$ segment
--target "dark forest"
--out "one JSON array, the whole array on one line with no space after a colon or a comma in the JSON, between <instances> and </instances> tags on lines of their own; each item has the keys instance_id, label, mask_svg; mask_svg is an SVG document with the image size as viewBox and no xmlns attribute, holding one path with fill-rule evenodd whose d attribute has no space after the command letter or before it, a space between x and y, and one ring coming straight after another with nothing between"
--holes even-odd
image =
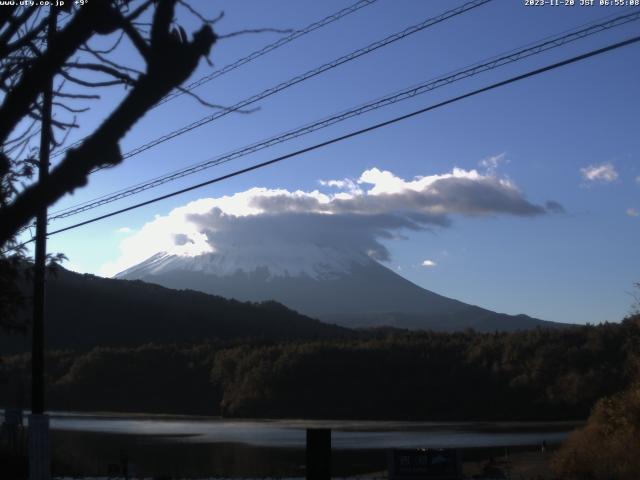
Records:
<instances>
[{"instance_id":1,"label":"dark forest","mask_svg":"<svg viewBox=\"0 0 640 480\"><path fill-rule=\"evenodd\" d=\"M637 379L640 362L640 317L636 315L618 324L486 334L469 331L454 333L362 330L348 337L318 340L222 340L196 344L150 344L134 347L98 347L88 351L51 351L47 356L48 375L47 400L52 409L73 410L170 413L272 418L284 417L448 420L564 420L586 419L597 400L624 390ZM28 392L29 358L24 354L6 356L0 366L3 380L21 378L2 388L2 403L29 402L20 391Z\"/></svg>"}]
</instances>

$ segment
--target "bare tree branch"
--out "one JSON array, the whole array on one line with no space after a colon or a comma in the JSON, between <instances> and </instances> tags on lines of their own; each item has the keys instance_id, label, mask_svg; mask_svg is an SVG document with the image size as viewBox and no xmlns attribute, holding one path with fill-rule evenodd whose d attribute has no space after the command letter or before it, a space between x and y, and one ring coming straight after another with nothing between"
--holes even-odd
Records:
<instances>
[{"instance_id":1,"label":"bare tree branch","mask_svg":"<svg viewBox=\"0 0 640 480\"><path fill-rule=\"evenodd\" d=\"M54 93L54 97L74 99L93 100L97 100L101 98L100 95L94 94L84 94L64 92L58 92Z\"/></svg>"},{"instance_id":2,"label":"bare tree branch","mask_svg":"<svg viewBox=\"0 0 640 480\"><path fill-rule=\"evenodd\" d=\"M112 53L119 45L124 37L125 33L124 31L121 31L118 37L115 41L111 46L104 50L100 50L92 48L91 47L92 52L93 52L105 55ZM89 43L87 43L84 48L90 48L88 44Z\"/></svg>"},{"instance_id":3,"label":"bare tree branch","mask_svg":"<svg viewBox=\"0 0 640 480\"><path fill-rule=\"evenodd\" d=\"M6 153L6 148L10 145L23 139L27 136L28 136L31 131L38 123L37 119L33 119L27 126L23 132L18 136L14 138L7 140L2 146Z\"/></svg>"},{"instance_id":4,"label":"bare tree branch","mask_svg":"<svg viewBox=\"0 0 640 480\"><path fill-rule=\"evenodd\" d=\"M145 0L138 8L128 15L127 14L126 19L130 22L132 22L137 18L153 4L155 0Z\"/></svg>"},{"instance_id":5,"label":"bare tree branch","mask_svg":"<svg viewBox=\"0 0 640 480\"><path fill-rule=\"evenodd\" d=\"M122 80L100 81L90 81L81 79L75 76L64 70L60 70L59 74L70 82L79 85L92 88L97 87L106 87L120 85L128 83Z\"/></svg>"},{"instance_id":6,"label":"bare tree branch","mask_svg":"<svg viewBox=\"0 0 640 480\"><path fill-rule=\"evenodd\" d=\"M0 10L0 29L4 29L6 25L10 23L16 9L16 5L8 5L1 9Z\"/></svg>"},{"instance_id":7,"label":"bare tree branch","mask_svg":"<svg viewBox=\"0 0 640 480\"><path fill-rule=\"evenodd\" d=\"M140 34L128 19L122 17L120 20L120 24L124 32L128 37L134 45L143 58L147 61L149 61L150 54L151 54L149 45L147 42Z\"/></svg>"},{"instance_id":8,"label":"bare tree branch","mask_svg":"<svg viewBox=\"0 0 640 480\"><path fill-rule=\"evenodd\" d=\"M83 113L89 111L90 109L89 107L79 108L74 108L67 105L63 103L54 101L52 104L57 107L59 107L71 113Z\"/></svg>"},{"instance_id":9,"label":"bare tree branch","mask_svg":"<svg viewBox=\"0 0 640 480\"><path fill-rule=\"evenodd\" d=\"M133 125L156 103L173 89L182 84L196 68L200 59L206 57L217 39L210 26L206 25L195 33L192 41L184 41L173 34L170 29L177 0L159 0L154 13L151 39L147 54L147 68L124 99L100 126L78 147L68 151L61 162L51 171L47 184L36 183L27 187L17 195L11 204L0 210L0 245L4 244L22 227L28 223L42 203L52 204L64 195L86 184L89 175L95 168L115 165L121 162L122 158L118 143ZM117 23L122 28L131 24L117 11ZM11 125L0 116L0 137ZM88 39L83 29L81 43L76 37L74 45L76 49L85 44ZM56 57L63 60L58 63L58 73L62 71L62 65L73 52L69 50L69 54ZM69 22L68 28L78 17ZM0 112L6 107L3 103ZM47 51L43 58L51 53Z\"/></svg>"},{"instance_id":10,"label":"bare tree branch","mask_svg":"<svg viewBox=\"0 0 640 480\"><path fill-rule=\"evenodd\" d=\"M71 132L71 129L68 129L64 131L64 135L62 139L59 141L56 140L54 135L52 135L53 140L52 151L64 144L67 140ZM74 123L75 121L75 116L74 118Z\"/></svg>"},{"instance_id":11,"label":"bare tree branch","mask_svg":"<svg viewBox=\"0 0 640 480\"><path fill-rule=\"evenodd\" d=\"M205 100L197 94L192 91L179 86L176 89L189 96L193 98L200 103L200 104L209 108L231 111L231 108L226 106L211 103ZM238 113L246 114L253 113L260 110L260 106L248 109L233 109L233 112Z\"/></svg>"},{"instance_id":12,"label":"bare tree branch","mask_svg":"<svg viewBox=\"0 0 640 480\"><path fill-rule=\"evenodd\" d=\"M190 5L184 0L179 0L179 4L187 10L193 15L201 21L206 24L213 26L218 22L225 16L224 11L221 11L219 15L212 19L208 19Z\"/></svg>"},{"instance_id":13,"label":"bare tree branch","mask_svg":"<svg viewBox=\"0 0 640 480\"><path fill-rule=\"evenodd\" d=\"M81 62L65 62L65 68L71 68L94 71L106 74L112 76L120 81L117 83L122 83L130 85L135 85L136 80L125 73L119 71L115 68L101 64Z\"/></svg>"},{"instance_id":14,"label":"bare tree branch","mask_svg":"<svg viewBox=\"0 0 640 480\"><path fill-rule=\"evenodd\" d=\"M29 29L27 33L12 43L9 43L10 36L8 39L0 38L0 58L2 58L9 54L26 46L38 37L45 29L48 19L44 17L37 26Z\"/></svg>"},{"instance_id":15,"label":"bare tree branch","mask_svg":"<svg viewBox=\"0 0 640 480\"><path fill-rule=\"evenodd\" d=\"M8 26L4 32L0 36L0 59L3 55L2 52L11 39L18 31L24 24L32 14L36 11L37 7L36 6L32 6L24 9L22 14L21 14L16 17L10 17Z\"/></svg>"},{"instance_id":16,"label":"bare tree branch","mask_svg":"<svg viewBox=\"0 0 640 480\"><path fill-rule=\"evenodd\" d=\"M143 72L137 69L133 68L123 65L117 63L109 59L102 53L86 45L79 49L88 53L104 64L108 65L114 68L119 70L137 74L137 75L141 75Z\"/></svg>"},{"instance_id":17,"label":"bare tree branch","mask_svg":"<svg viewBox=\"0 0 640 480\"><path fill-rule=\"evenodd\" d=\"M63 64L93 33L99 29L106 31L105 17L100 18L109 8L107 0L96 0L78 11L65 28L54 36L56 48L48 50L42 55L24 72L15 88L5 97L0 109L0 143L5 140L19 120L24 117L42 89L44 81L60 70Z\"/></svg>"}]
</instances>

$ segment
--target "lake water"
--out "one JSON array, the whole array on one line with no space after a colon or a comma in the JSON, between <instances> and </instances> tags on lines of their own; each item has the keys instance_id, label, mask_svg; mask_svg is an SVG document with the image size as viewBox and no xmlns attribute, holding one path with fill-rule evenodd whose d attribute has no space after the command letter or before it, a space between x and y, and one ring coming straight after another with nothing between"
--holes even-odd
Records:
<instances>
[{"instance_id":1,"label":"lake water","mask_svg":"<svg viewBox=\"0 0 640 480\"><path fill-rule=\"evenodd\" d=\"M153 415L138 415L128 416L64 413L54 413L51 418L51 429L56 430L156 437L157 441L165 441L199 443L237 443L260 447L289 448L304 448L306 428L330 428L332 432L332 446L336 449L441 448L463 448L501 446L536 445L544 440L548 443L560 443L575 426L573 422L534 423L530 422L461 422L455 423L431 422L352 421L296 420L232 420L204 417L176 417Z\"/></svg>"},{"instance_id":2,"label":"lake water","mask_svg":"<svg viewBox=\"0 0 640 480\"><path fill-rule=\"evenodd\" d=\"M205 417L184 417L153 415L82 414L58 412L51 415L52 440L55 460L53 469L59 474L103 475L126 457L140 476L167 475L186 477L224 476L261 477L304 476L305 428L330 428L332 432L332 457L333 475L341 476L375 472L386 469L388 450L395 448L461 448L465 458L481 458L539 446L543 440L550 446L560 443L578 425L574 422L511 422L507 423L485 422L459 422L324 421L306 420L233 420Z\"/></svg>"}]
</instances>

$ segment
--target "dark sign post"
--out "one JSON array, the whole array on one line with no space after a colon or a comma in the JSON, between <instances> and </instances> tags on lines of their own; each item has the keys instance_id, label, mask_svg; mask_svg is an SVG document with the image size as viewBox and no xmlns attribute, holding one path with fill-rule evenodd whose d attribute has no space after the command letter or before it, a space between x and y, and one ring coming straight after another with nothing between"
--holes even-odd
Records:
<instances>
[{"instance_id":1,"label":"dark sign post","mask_svg":"<svg viewBox=\"0 0 640 480\"><path fill-rule=\"evenodd\" d=\"M459 480L463 478L462 473L462 464L459 450L445 449L410 449L405 450L391 450L389 457L389 480Z\"/></svg>"},{"instance_id":2,"label":"dark sign post","mask_svg":"<svg viewBox=\"0 0 640 480\"><path fill-rule=\"evenodd\" d=\"M306 480L331 480L331 429L307 429L306 434Z\"/></svg>"}]
</instances>

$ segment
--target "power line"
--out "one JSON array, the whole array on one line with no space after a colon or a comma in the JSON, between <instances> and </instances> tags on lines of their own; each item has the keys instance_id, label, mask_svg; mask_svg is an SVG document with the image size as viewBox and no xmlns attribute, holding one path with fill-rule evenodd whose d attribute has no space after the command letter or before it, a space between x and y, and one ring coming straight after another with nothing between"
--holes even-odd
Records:
<instances>
[{"instance_id":1,"label":"power line","mask_svg":"<svg viewBox=\"0 0 640 480\"><path fill-rule=\"evenodd\" d=\"M161 136L121 155L123 160L134 156L156 146L225 116L233 112L238 111L268 97L355 59L379 49L404 38L490 2L494 0L473 0L458 7L444 12L437 16L425 20L404 30L391 35L332 61L315 68L243 100L214 114L202 118L185 126ZM95 168L91 173L101 170L108 167Z\"/></svg>"},{"instance_id":2,"label":"power line","mask_svg":"<svg viewBox=\"0 0 640 480\"><path fill-rule=\"evenodd\" d=\"M215 157L191 166L83 203L55 212L49 219L50 221L69 217L157 187L167 183L221 164L229 162L263 149L288 141L363 114L413 97L466 78L512 63L603 31L623 25L630 22L640 20L640 12L635 12L582 28L561 36L548 37L542 42L492 58L455 71L452 73L420 84L318 121L250 145L220 156Z\"/></svg>"},{"instance_id":3,"label":"power line","mask_svg":"<svg viewBox=\"0 0 640 480\"><path fill-rule=\"evenodd\" d=\"M182 95L187 91L191 91L200 86L234 70L297 39L344 17L374 3L379 0L360 0L350 6L329 15L318 21L314 22L303 28L295 31L289 35L267 45L209 74L204 76L181 89L168 94L159 101L152 109L172 100ZM59 156L67 151L80 145L87 138L85 137L51 155L54 157Z\"/></svg>"},{"instance_id":4,"label":"power line","mask_svg":"<svg viewBox=\"0 0 640 480\"><path fill-rule=\"evenodd\" d=\"M640 41L640 36L636 36L629 39L619 42L539 68L452 98L365 128L286 154L264 162L229 173L167 194L114 211L50 232L49 235L58 234L154 203L169 198L241 175L252 171L257 170L306 153L382 128L462 100L474 96L568 65L636 43ZM1 253L3 255L34 241L30 239Z\"/></svg>"},{"instance_id":5,"label":"power line","mask_svg":"<svg viewBox=\"0 0 640 480\"><path fill-rule=\"evenodd\" d=\"M307 26L306 27L261 48L244 57L213 72L188 85L181 90L174 91L158 102L157 106L161 105L185 93L184 91L191 91L198 87L215 79L288 43L315 30L327 25L362 8L370 5L378 0L360 0L354 4Z\"/></svg>"}]
</instances>

